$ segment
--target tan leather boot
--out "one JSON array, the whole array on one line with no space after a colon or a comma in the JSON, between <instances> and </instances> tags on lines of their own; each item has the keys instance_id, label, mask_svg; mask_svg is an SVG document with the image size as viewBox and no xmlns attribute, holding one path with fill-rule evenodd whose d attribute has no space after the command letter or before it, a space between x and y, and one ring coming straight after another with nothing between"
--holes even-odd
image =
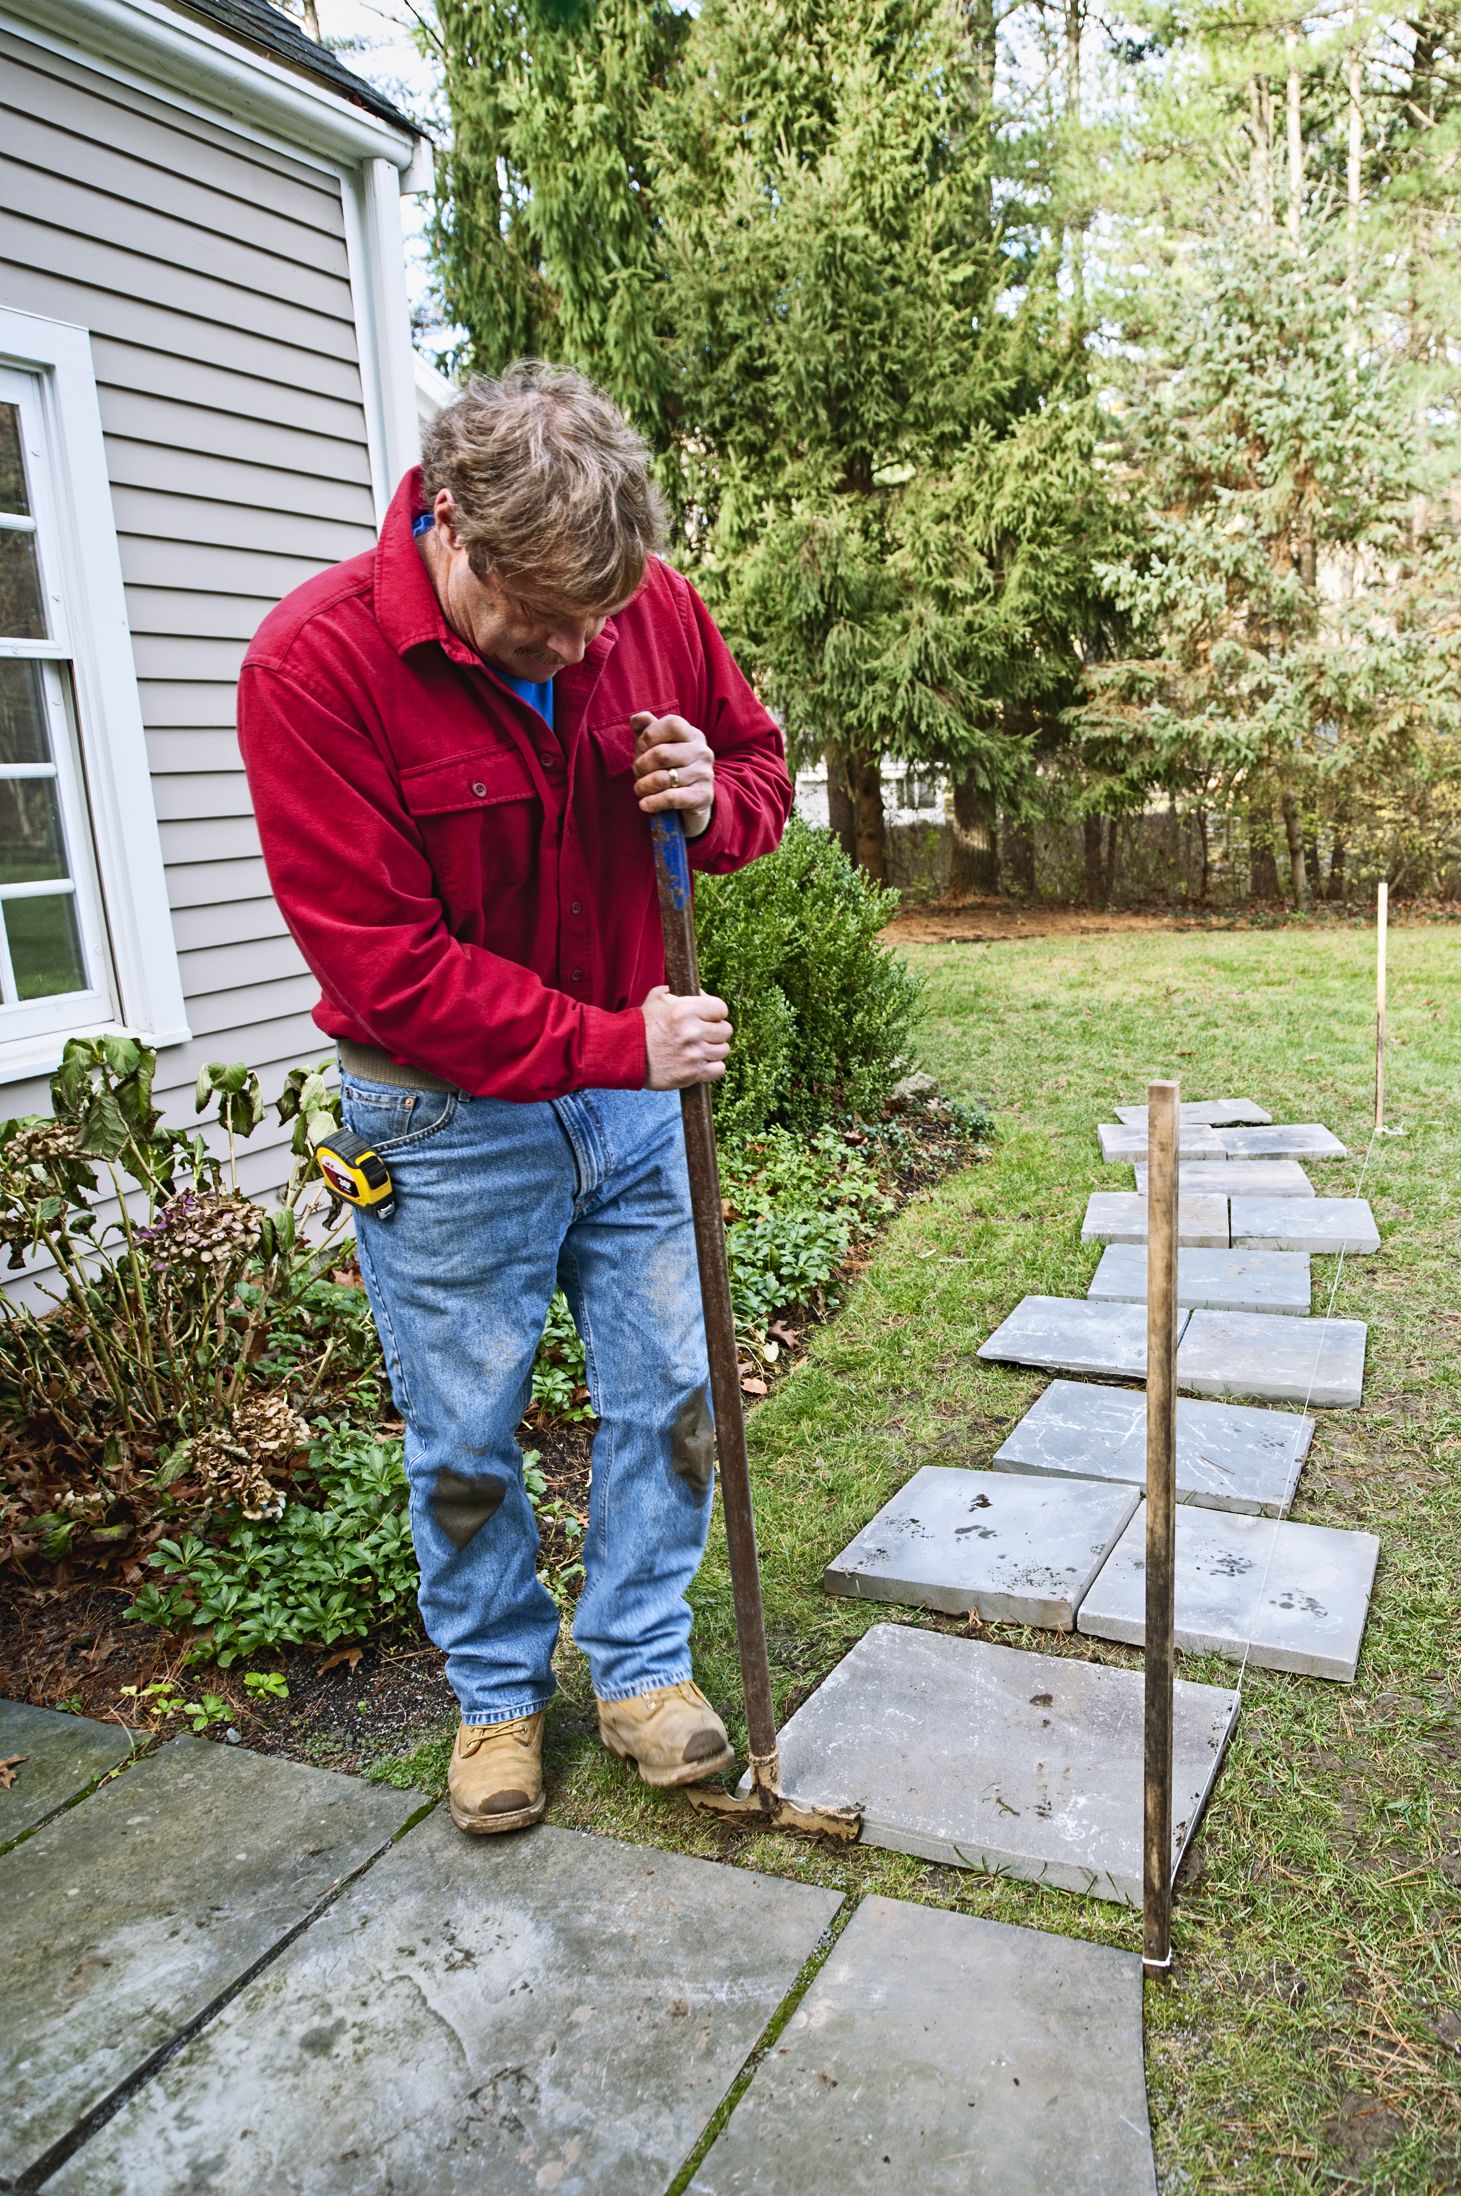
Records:
<instances>
[{"instance_id":1,"label":"tan leather boot","mask_svg":"<svg viewBox=\"0 0 1461 2196\"><path fill-rule=\"evenodd\" d=\"M517 1830L540 1821L545 1808L541 1766L543 1712L483 1727L461 1723L447 1773L452 1822L461 1830L482 1836Z\"/></svg>"},{"instance_id":2,"label":"tan leather boot","mask_svg":"<svg viewBox=\"0 0 1461 2196\"><path fill-rule=\"evenodd\" d=\"M689 1680L617 1701L597 1701L601 1741L615 1757L635 1760L641 1779L652 1786L669 1787L701 1782L729 1768L734 1759L723 1724L697 1686Z\"/></svg>"}]
</instances>

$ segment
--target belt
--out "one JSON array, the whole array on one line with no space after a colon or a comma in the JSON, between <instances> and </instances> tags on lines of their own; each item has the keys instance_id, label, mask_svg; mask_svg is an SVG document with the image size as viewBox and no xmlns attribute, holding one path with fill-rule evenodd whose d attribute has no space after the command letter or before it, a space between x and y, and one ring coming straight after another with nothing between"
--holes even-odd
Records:
<instances>
[{"instance_id":1,"label":"belt","mask_svg":"<svg viewBox=\"0 0 1461 2196\"><path fill-rule=\"evenodd\" d=\"M459 1087L426 1072L398 1062L388 1052L341 1037L337 1042L341 1068L345 1074L400 1087L446 1093L455 1092Z\"/></svg>"}]
</instances>

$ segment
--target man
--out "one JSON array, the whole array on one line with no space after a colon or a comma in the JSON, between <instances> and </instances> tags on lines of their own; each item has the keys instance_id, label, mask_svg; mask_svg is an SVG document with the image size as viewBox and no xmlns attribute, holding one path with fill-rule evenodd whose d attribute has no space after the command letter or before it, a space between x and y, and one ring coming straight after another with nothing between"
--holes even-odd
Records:
<instances>
[{"instance_id":1,"label":"man","mask_svg":"<svg viewBox=\"0 0 1461 2196\"><path fill-rule=\"evenodd\" d=\"M323 992L314 1019L339 1045L344 1118L388 1163L398 1202L391 1218L360 1215L358 1255L402 1419L422 1612L462 1709L449 1777L453 1820L482 1835L526 1826L542 1816L541 1737L558 1626L554 1603L536 1577L537 1534L516 1440L550 1292L561 1282L583 1338L598 1424L575 1639L589 1660L603 1742L653 1785L689 1784L730 1766L725 1729L692 1680L686 1590L702 1555L709 1514L713 1436L677 1090L722 1075L732 1033L724 1002L665 990L648 816L679 810L697 869L729 872L777 845L792 801L781 742L691 586L653 554L660 519L644 446L603 394L572 372L529 363L468 389L427 431L422 464L398 488L376 548L304 584L263 621L240 678L239 731L266 860L280 907Z\"/></svg>"}]
</instances>

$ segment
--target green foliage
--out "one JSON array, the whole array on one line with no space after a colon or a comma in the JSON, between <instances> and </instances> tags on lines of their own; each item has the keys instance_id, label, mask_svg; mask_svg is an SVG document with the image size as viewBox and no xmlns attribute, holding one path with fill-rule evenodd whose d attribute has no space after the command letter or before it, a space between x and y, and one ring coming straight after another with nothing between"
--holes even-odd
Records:
<instances>
[{"instance_id":1,"label":"green foliage","mask_svg":"<svg viewBox=\"0 0 1461 2196\"><path fill-rule=\"evenodd\" d=\"M876 1168L845 1135L824 1127L808 1141L776 1128L725 1151L721 1165L722 1193L728 1209L727 1248L738 1340L753 1355L774 1360L779 1346L765 1332L777 1313L791 1308L826 1304L825 1288L857 1242L872 1234L893 1207Z\"/></svg>"},{"instance_id":2,"label":"green foliage","mask_svg":"<svg viewBox=\"0 0 1461 2196\"><path fill-rule=\"evenodd\" d=\"M805 1135L842 1116L877 1113L905 1066L919 989L904 963L878 936L896 907L896 896L873 885L850 864L835 841L794 818L778 851L733 875L696 880L697 933L702 983L729 1002L737 1033L724 1080L717 1090L717 1119L727 1138L750 1136L775 1123Z\"/></svg>"}]
</instances>

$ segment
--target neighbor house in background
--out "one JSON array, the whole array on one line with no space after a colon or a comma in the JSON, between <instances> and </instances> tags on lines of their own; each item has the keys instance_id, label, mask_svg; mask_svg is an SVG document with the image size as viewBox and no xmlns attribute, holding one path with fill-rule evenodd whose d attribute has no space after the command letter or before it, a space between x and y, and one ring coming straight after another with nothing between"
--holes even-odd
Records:
<instances>
[{"instance_id":1,"label":"neighbor house in background","mask_svg":"<svg viewBox=\"0 0 1461 2196\"><path fill-rule=\"evenodd\" d=\"M236 677L246 644L271 604L318 568L368 547L394 484L418 453L418 403L429 412L447 386L428 374L418 392L403 272L399 196L428 184L429 149L408 120L262 0L0 0L0 1075L0 1114L48 1110L45 1082L68 1035L112 1027L144 1034L160 1048L158 1093L173 1119L190 1117L189 1086L208 1059L245 1059L273 1096L287 1067L328 1053L308 1014L316 992L270 896L233 732ZM245 1188L267 1193L287 1171L278 1129L259 1131L241 1164Z\"/></svg>"}]
</instances>

